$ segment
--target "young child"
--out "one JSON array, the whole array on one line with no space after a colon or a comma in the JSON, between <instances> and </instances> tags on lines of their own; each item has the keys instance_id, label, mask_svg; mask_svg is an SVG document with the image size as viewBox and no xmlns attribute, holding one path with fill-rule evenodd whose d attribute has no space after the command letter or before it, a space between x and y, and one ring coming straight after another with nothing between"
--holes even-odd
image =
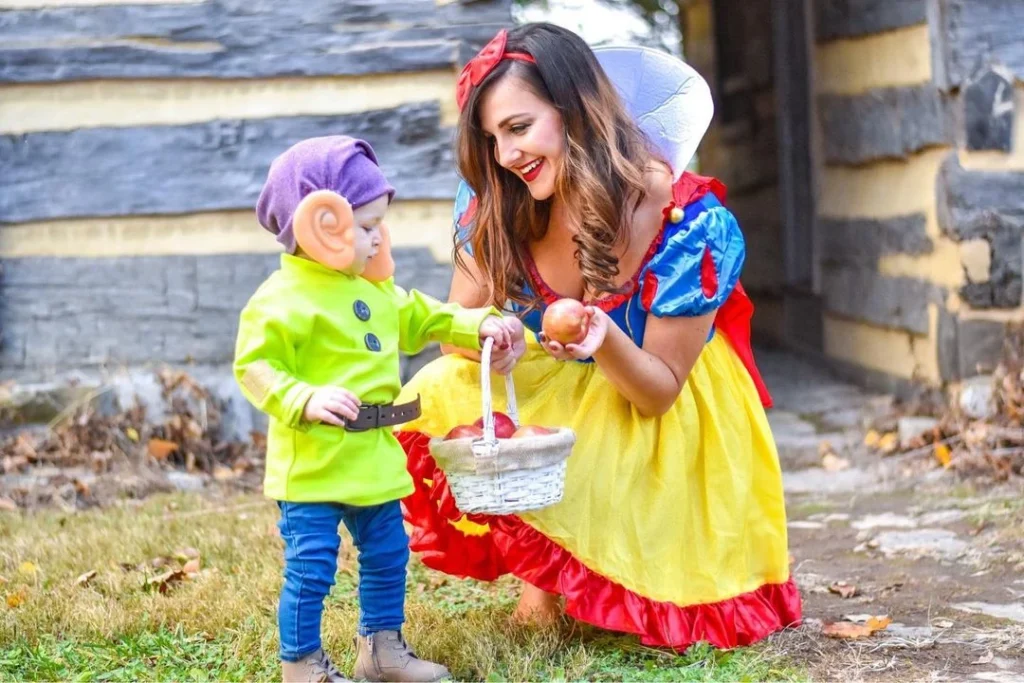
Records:
<instances>
[{"instance_id":1,"label":"young child","mask_svg":"<svg viewBox=\"0 0 1024 683\"><path fill-rule=\"evenodd\" d=\"M484 337L494 338L495 365L509 371L524 349L523 328L494 308L470 309L443 303L412 289L407 293L394 284L389 237L383 219L395 192L378 167L375 154L366 142L341 135L300 141L273 162L257 204L258 221L286 247L279 268L258 288L241 313L233 373L247 399L270 416L264 490L280 507L279 527L285 546L284 584L279 605L280 654L284 681L345 681L320 646L323 600L334 583L340 544L339 523L345 523L359 552L359 621L355 678L373 681L436 681L449 675L444 666L418 659L402 635L408 543L399 501L414 490L403 451L391 428L419 416L419 400L394 406L400 389L399 352L416 353L432 340L478 350Z\"/></svg>"}]
</instances>

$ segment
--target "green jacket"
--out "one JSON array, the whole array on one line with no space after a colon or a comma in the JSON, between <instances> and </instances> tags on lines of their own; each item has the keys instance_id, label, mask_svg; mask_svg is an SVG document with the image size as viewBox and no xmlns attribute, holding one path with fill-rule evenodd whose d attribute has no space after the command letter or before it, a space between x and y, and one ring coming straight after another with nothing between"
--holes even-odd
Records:
<instances>
[{"instance_id":1,"label":"green jacket","mask_svg":"<svg viewBox=\"0 0 1024 683\"><path fill-rule=\"evenodd\" d=\"M316 387L337 385L353 392L365 405L394 402L400 391L399 352L418 353L428 342L437 341L471 349L480 349L478 328L487 316L501 314L494 308L465 309L455 304L445 304L414 290L407 293L392 281L377 283L331 270L313 261L283 253L280 269L269 276L241 311L233 371L245 397L269 417L264 493L272 499L297 502L335 502L364 506L399 499L413 492L413 482L407 471L405 455L390 427L352 433L332 425L303 421L304 406Z\"/></svg>"}]
</instances>

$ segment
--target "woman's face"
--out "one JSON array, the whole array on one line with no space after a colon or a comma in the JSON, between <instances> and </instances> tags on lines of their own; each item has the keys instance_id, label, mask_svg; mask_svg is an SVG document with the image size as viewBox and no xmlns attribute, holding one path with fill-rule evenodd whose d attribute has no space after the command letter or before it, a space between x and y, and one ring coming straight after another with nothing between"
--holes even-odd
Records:
<instances>
[{"instance_id":1,"label":"woman's face","mask_svg":"<svg viewBox=\"0 0 1024 683\"><path fill-rule=\"evenodd\" d=\"M539 202L548 199L554 194L556 177L565 152L563 126L560 114L552 105L539 98L521 78L508 76L493 84L482 96L479 107L480 122L486 136L493 139L495 158L498 164L513 173L525 183L532 197Z\"/></svg>"}]
</instances>

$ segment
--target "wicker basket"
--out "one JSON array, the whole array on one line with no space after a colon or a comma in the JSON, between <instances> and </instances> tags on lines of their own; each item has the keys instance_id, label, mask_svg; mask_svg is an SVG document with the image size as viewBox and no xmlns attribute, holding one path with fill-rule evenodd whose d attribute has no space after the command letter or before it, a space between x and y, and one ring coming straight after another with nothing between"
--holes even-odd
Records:
<instances>
[{"instance_id":1,"label":"wicker basket","mask_svg":"<svg viewBox=\"0 0 1024 683\"><path fill-rule=\"evenodd\" d=\"M491 404L490 359L493 340L489 338L484 343L481 360L482 410L484 421L484 437L446 440L437 437L430 441L430 451L438 465L444 472L458 508L464 513L511 514L543 508L560 501L563 495L567 459L575 442L575 434L571 429L560 428L551 434L508 439L496 439L494 417ZM507 413L514 423L519 426L514 387L511 375L506 375L505 382L508 405Z\"/></svg>"}]
</instances>

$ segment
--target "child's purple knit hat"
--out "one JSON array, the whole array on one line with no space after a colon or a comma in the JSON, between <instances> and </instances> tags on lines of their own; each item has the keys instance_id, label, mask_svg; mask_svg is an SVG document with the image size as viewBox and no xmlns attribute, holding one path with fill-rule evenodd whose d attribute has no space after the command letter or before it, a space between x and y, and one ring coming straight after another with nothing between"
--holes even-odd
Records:
<instances>
[{"instance_id":1,"label":"child's purple knit hat","mask_svg":"<svg viewBox=\"0 0 1024 683\"><path fill-rule=\"evenodd\" d=\"M291 253L295 253L296 245L292 226L293 214L303 198L316 190L331 190L343 196L356 209L387 193L392 200L395 192L379 168L375 154L369 144L362 140L344 136L325 136L305 140L294 145L273 161L256 206L257 217L263 227L277 236L277 240Z\"/></svg>"}]
</instances>

